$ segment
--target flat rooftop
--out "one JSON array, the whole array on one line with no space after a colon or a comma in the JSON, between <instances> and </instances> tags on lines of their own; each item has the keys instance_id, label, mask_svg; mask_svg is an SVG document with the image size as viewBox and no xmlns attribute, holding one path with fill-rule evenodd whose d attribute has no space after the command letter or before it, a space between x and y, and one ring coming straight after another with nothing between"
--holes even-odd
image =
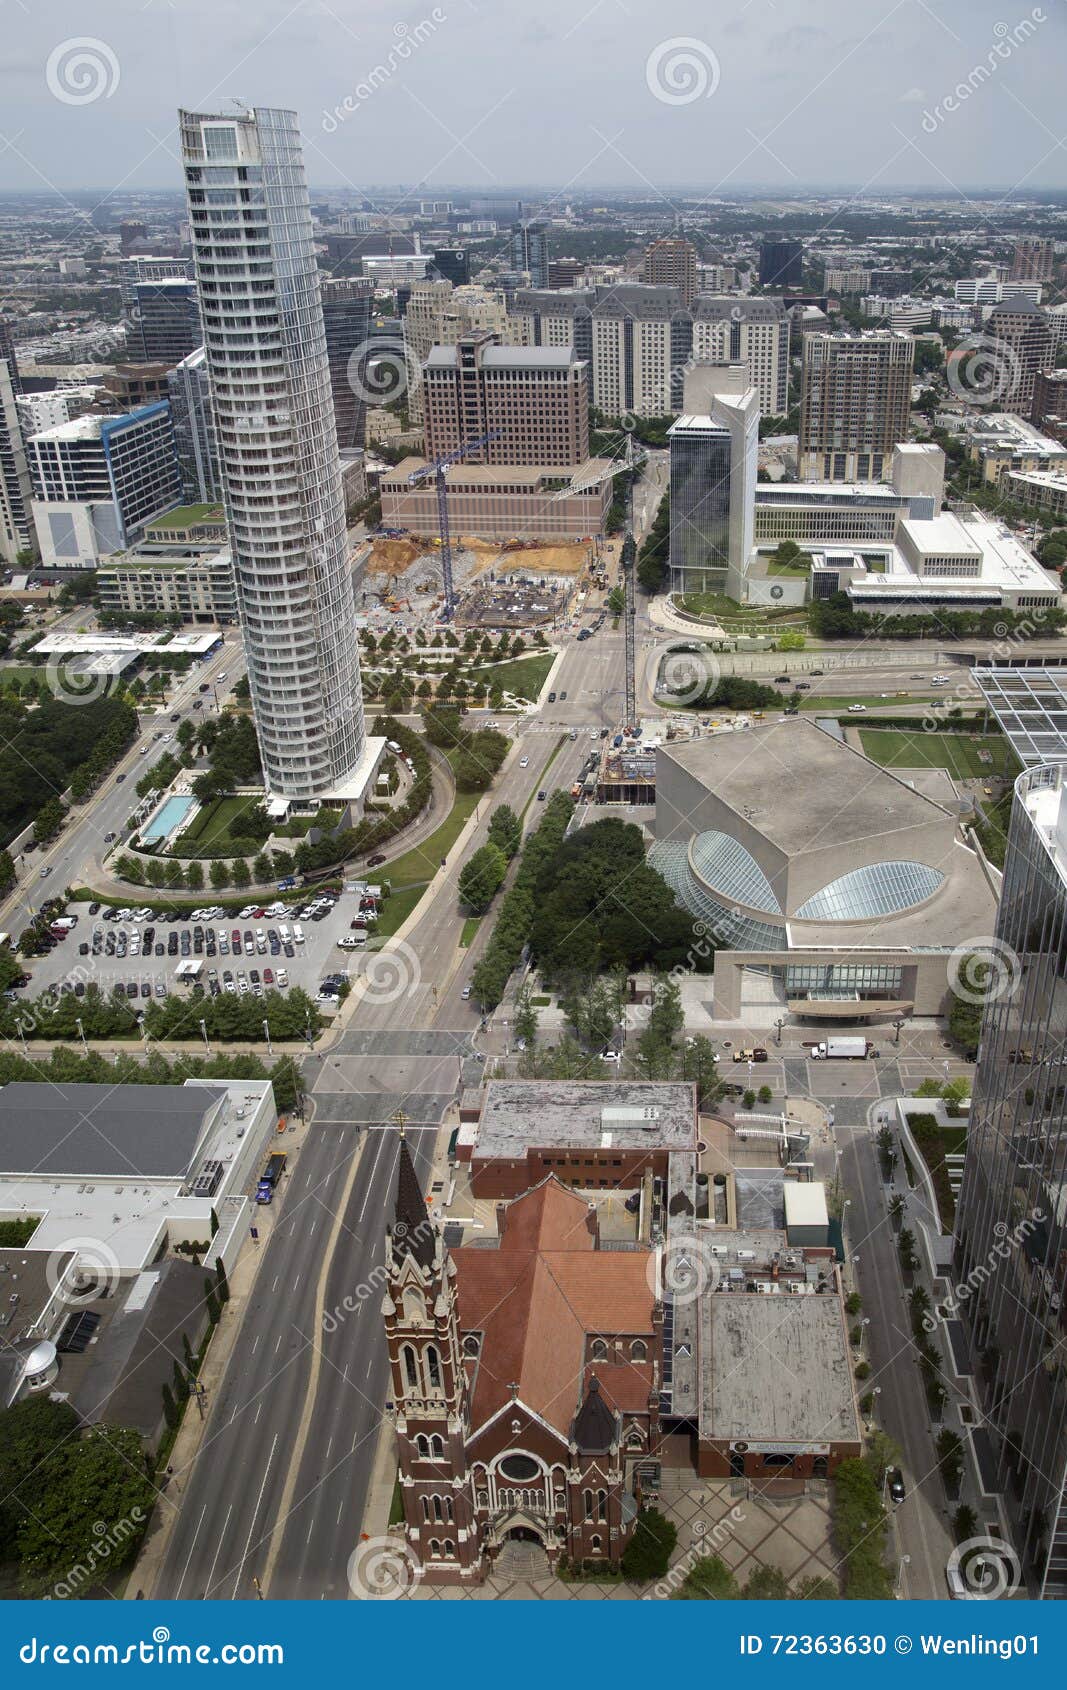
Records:
<instances>
[{"instance_id":1,"label":"flat rooftop","mask_svg":"<svg viewBox=\"0 0 1067 1690\"><path fill-rule=\"evenodd\" d=\"M1067 670L1058 668L990 667L979 665L971 671L989 707L1020 761L1026 766L1046 762L1067 762Z\"/></svg>"},{"instance_id":2,"label":"flat rooftop","mask_svg":"<svg viewBox=\"0 0 1067 1690\"><path fill-rule=\"evenodd\" d=\"M882 837L898 831L940 823L952 831L956 820L940 806L909 787L901 778L823 732L814 721L801 716L754 726L751 731L711 736L681 744L674 741L658 748L660 785L664 761L672 761L700 781L721 801L788 855Z\"/></svg>"},{"instance_id":3,"label":"flat rooftop","mask_svg":"<svg viewBox=\"0 0 1067 1690\"><path fill-rule=\"evenodd\" d=\"M8 1176L56 1176L68 1179L139 1178L184 1179L213 1111L228 1089L222 1085L209 1087L13 1082L0 1088L0 1172Z\"/></svg>"},{"instance_id":4,"label":"flat rooftop","mask_svg":"<svg viewBox=\"0 0 1067 1690\"><path fill-rule=\"evenodd\" d=\"M518 368L545 369L567 368L582 362L573 347L525 346L487 346L482 353L481 364L484 369ZM426 360L426 368L452 368L456 366L458 348L454 345L434 345Z\"/></svg>"},{"instance_id":5,"label":"flat rooftop","mask_svg":"<svg viewBox=\"0 0 1067 1690\"><path fill-rule=\"evenodd\" d=\"M850 1357L841 1306L836 1294L780 1292L774 1295L710 1291L701 1302L700 1436L702 1440L746 1440L757 1447L769 1443L822 1446L836 1442L859 1442Z\"/></svg>"},{"instance_id":6,"label":"flat rooftop","mask_svg":"<svg viewBox=\"0 0 1067 1690\"><path fill-rule=\"evenodd\" d=\"M149 534L156 529L175 529L194 526L206 523L225 525L225 514L222 505L217 503L200 503L179 506L145 524L145 533Z\"/></svg>"},{"instance_id":7,"label":"flat rooftop","mask_svg":"<svg viewBox=\"0 0 1067 1690\"><path fill-rule=\"evenodd\" d=\"M611 460L591 458L578 467L510 465L492 465L473 463L450 464L446 472L447 485L462 490L465 485L497 484L504 488L521 484L524 489L536 490L545 479L570 483L570 488L575 491L586 482L599 483L590 490L600 493L605 479L609 479L614 466ZM427 460L413 456L403 460L381 477L383 483L394 489L400 484L407 490L408 477L427 468ZM410 490L434 494L433 478L428 477Z\"/></svg>"},{"instance_id":8,"label":"flat rooftop","mask_svg":"<svg viewBox=\"0 0 1067 1690\"><path fill-rule=\"evenodd\" d=\"M641 1081L500 1081L490 1081L485 1091L474 1154L477 1158L517 1158L530 1149L577 1146L601 1149L642 1150L692 1150L697 1136L696 1090L694 1084Z\"/></svg>"}]
</instances>

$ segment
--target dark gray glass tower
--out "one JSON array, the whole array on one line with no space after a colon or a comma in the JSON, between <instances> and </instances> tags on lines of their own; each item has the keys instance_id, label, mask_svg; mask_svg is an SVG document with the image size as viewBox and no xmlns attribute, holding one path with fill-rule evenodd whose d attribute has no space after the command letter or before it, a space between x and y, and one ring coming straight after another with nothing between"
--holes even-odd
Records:
<instances>
[{"instance_id":1,"label":"dark gray glass tower","mask_svg":"<svg viewBox=\"0 0 1067 1690\"><path fill-rule=\"evenodd\" d=\"M1015 1541L1034 1594L1049 1598L1067 1597L1067 1315L1067 981L1067 764L1028 769L1016 784L992 968L983 984L985 1007L956 1228L954 1305L962 1315L973 1346L1002 1488L1014 1519Z\"/></svg>"},{"instance_id":2,"label":"dark gray glass tower","mask_svg":"<svg viewBox=\"0 0 1067 1690\"><path fill-rule=\"evenodd\" d=\"M323 312L333 405L339 449L346 450L365 446L366 430L366 386L373 288L373 282L364 278L323 279L322 288Z\"/></svg>"}]
</instances>

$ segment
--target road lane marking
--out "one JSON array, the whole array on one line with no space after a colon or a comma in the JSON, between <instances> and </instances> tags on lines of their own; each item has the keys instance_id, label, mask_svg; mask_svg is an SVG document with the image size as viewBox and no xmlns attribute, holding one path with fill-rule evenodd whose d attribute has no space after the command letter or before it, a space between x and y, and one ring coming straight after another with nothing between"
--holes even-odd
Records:
<instances>
[{"instance_id":1,"label":"road lane marking","mask_svg":"<svg viewBox=\"0 0 1067 1690\"><path fill-rule=\"evenodd\" d=\"M276 1433L274 1437L264 1472L263 1478L252 1518L244 1551L237 1569L233 1593L235 1598L242 1572L248 1553L257 1518L280 1434Z\"/></svg>"},{"instance_id":2,"label":"road lane marking","mask_svg":"<svg viewBox=\"0 0 1067 1690\"><path fill-rule=\"evenodd\" d=\"M232 1511L233 1505L232 1502L227 1511L227 1515L220 1533L216 1550L209 1573L205 1591L205 1595L210 1592L215 1569L222 1547Z\"/></svg>"},{"instance_id":3,"label":"road lane marking","mask_svg":"<svg viewBox=\"0 0 1067 1690\"><path fill-rule=\"evenodd\" d=\"M188 1556L182 1574L175 1592L175 1598L180 1597L182 1587L194 1552L199 1531L206 1513L206 1502L201 1511L200 1517L195 1528Z\"/></svg>"}]
</instances>

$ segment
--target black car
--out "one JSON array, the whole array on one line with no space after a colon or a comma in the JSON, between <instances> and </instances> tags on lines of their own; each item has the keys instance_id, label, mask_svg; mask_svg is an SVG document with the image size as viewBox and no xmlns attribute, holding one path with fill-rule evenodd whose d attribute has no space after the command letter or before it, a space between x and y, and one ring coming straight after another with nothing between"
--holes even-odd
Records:
<instances>
[{"instance_id":1,"label":"black car","mask_svg":"<svg viewBox=\"0 0 1067 1690\"><path fill-rule=\"evenodd\" d=\"M138 995L138 986L136 981L132 980L127 982L126 991L127 997L134 1000Z\"/></svg>"},{"instance_id":2,"label":"black car","mask_svg":"<svg viewBox=\"0 0 1067 1690\"><path fill-rule=\"evenodd\" d=\"M149 998L151 995L151 983L147 980L142 980L140 988L140 994L142 998Z\"/></svg>"},{"instance_id":3,"label":"black car","mask_svg":"<svg viewBox=\"0 0 1067 1690\"><path fill-rule=\"evenodd\" d=\"M550 703L555 703L557 699L557 693L554 691L550 691L547 702Z\"/></svg>"},{"instance_id":4,"label":"black car","mask_svg":"<svg viewBox=\"0 0 1067 1690\"><path fill-rule=\"evenodd\" d=\"M258 970L253 969L249 971L249 976L250 982L254 985L260 984L260 974Z\"/></svg>"},{"instance_id":5,"label":"black car","mask_svg":"<svg viewBox=\"0 0 1067 1690\"><path fill-rule=\"evenodd\" d=\"M386 862L385 854L381 853L377 853L368 857L367 862L369 867L377 867Z\"/></svg>"},{"instance_id":6,"label":"black car","mask_svg":"<svg viewBox=\"0 0 1067 1690\"><path fill-rule=\"evenodd\" d=\"M88 908L89 915L96 915L99 911L101 906L99 902L91 902Z\"/></svg>"},{"instance_id":7,"label":"black car","mask_svg":"<svg viewBox=\"0 0 1067 1690\"><path fill-rule=\"evenodd\" d=\"M544 802L547 797L547 791L543 789L538 791L537 796L538 801Z\"/></svg>"},{"instance_id":8,"label":"black car","mask_svg":"<svg viewBox=\"0 0 1067 1690\"><path fill-rule=\"evenodd\" d=\"M85 996L85 992L86 990L84 982L79 980L74 985L74 993L76 997L80 998Z\"/></svg>"},{"instance_id":9,"label":"black car","mask_svg":"<svg viewBox=\"0 0 1067 1690\"><path fill-rule=\"evenodd\" d=\"M243 942L245 947L249 954L253 954L255 949L255 938L253 930L245 930L243 934Z\"/></svg>"},{"instance_id":10,"label":"black car","mask_svg":"<svg viewBox=\"0 0 1067 1690\"><path fill-rule=\"evenodd\" d=\"M294 958L295 952L292 942L286 942L283 947L286 958Z\"/></svg>"},{"instance_id":11,"label":"black car","mask_svg":"<svg viewBox=\"0 0 1067 1690\"><path fill-rule=\"evenodd\" d=\"M566 688L560 692L559 697L561 702L567 699L568 694Z\"/></svg>"},{"instance_id":12,"label":"black car","mask_svg":"<svg viewBox=\"0 0 1067 1690\"><path fill-rule=\"evenodd\" d=\"M888 1483L889 1495L894 1503L900 1503L905 1500L906 1490L901 1469L897 1467L890 1470L888 1476Z\"/></svg>"},{"instance_id":13,"label":"black car","mask_svg":"<svg viewBox=\"0 0 1067 1690\"><path fill-rule=\"evenodd\" d=\"M90 949L90 944L84 942L79 945L79 955L84 956L89 955Z\"/></svg>"}]
</instances>

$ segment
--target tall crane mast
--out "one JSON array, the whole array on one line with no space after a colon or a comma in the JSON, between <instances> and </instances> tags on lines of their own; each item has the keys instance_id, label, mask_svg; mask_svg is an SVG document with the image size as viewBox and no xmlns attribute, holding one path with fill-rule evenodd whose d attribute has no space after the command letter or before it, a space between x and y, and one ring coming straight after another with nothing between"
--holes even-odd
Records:
<instances>
[{"instance_id":1,"label":"tall crane mast","mask_svg":"<svg viewBox=\"0 0 1067 1690\"><path fill-rule=\"evenodd\" d=\"M466 442L461 446L409 475L408 486L414 486L431 477L435 480L438 514L444 596L444 619L450 621L454 615L455 603L450 532L447 499L447 471L449 467L464 460L470 452L479 450L499 437L501 430L495 430Z\"/></svg>"}]
</instances>

